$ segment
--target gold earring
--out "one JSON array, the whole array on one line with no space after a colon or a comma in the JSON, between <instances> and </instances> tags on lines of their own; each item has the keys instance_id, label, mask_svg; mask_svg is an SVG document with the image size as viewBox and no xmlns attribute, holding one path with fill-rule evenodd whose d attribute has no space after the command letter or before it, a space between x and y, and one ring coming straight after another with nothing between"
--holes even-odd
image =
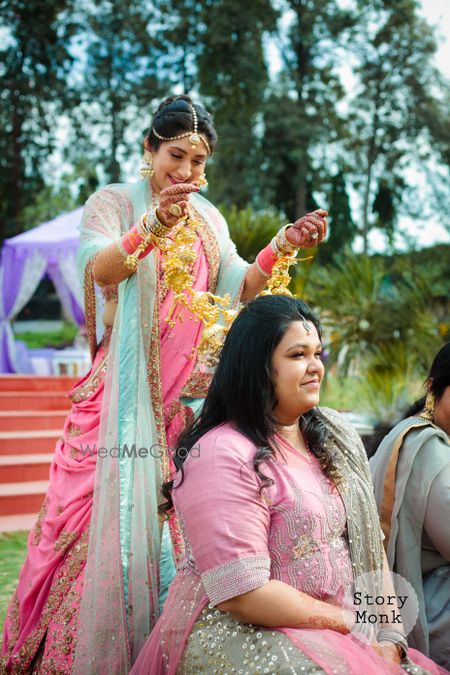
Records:
<instances>
[{"instance_id":1,"label":"gold earring","mask_svg":"<svg viewBox=\"0 0 450 675\"><path fill-rule=\"evenodd\" d=\"M140 175L142 180L153 177L154 173L153 164L153 157L151 152L146 149L143 155L141 160L140 171Z\"/></svg>"},{"instance_id":2,"label":"gold earring","mask_svg":"<svg viewBox=\"0 0 450 675\"><path fill-rule=\"evenodd\" d=\"M203 172L199 180L199 187L202 188L207 188L208 186L208 182L206 177L205 172Z\"/></svg>"},{"instance_id":3,"label":"gold earring","mask_svg":"<svg viewBox=\"0 0 450 675\"><path fill-rule=\"evenodd\" d=\"M424 408L420 416L428 420L433 421L435 406L435 396L430 390L427 394Z\"/></svg>"}]
</instances>

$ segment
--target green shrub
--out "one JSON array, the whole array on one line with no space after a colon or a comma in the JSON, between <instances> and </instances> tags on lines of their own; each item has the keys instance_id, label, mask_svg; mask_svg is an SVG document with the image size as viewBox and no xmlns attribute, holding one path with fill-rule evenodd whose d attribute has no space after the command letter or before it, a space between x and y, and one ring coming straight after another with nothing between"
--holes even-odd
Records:
<instances>
[{"instance_id":1,"label":"green shrub","mask_svg":"<svg viewBox=\"0 0 450 675\"><path fill-rule=\"evenodd\" d=\"M69 323L65 323L61 329L57 331L47 332L33 332L29 331L17 333L15 334L15 338L25 343L28 348L36 348L36 349L49 347L58 348L72 345L73 342L79 330L76 325Z\"/></svg>"}]
</instances>

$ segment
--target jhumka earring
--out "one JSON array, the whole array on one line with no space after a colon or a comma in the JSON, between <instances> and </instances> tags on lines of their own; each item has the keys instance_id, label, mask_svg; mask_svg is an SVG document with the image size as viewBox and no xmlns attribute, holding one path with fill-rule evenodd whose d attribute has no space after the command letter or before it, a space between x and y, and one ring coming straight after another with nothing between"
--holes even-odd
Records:
<instances>
[{"instance_id":1,"label":"jhumka earring","mask_svg":"<svg viewBox=\"0 0 450 675\"><path fill-rule=\"evenodd\" d=\"M154 174L153 163L153 157L150 151L146 149L141 159L140 172L141 179L144 180L147 178L151 178Z\"/></svg>"},{"instance_id":2,"label":"jhumka earring","mask_svg":"<svg viewBox=\"0 0 450 675\"><path fill-rule=\"evenodd\" d=\"M435 396L430 390L427 394L424 408L420 415L421 417L431 421L433 421L435 406Z\"/></svg>"},{"instance_id":3,"label":"jhumka earring","mask_svg":"<svg viewBox=\"0 0 450 675\"><path fill-rule=\"evenodd\" d=\"M205 172L203 172L199 180L199 187L202 188L206 189L208 186L208 181L206 177Z\"/></svg>"}]
</instances>

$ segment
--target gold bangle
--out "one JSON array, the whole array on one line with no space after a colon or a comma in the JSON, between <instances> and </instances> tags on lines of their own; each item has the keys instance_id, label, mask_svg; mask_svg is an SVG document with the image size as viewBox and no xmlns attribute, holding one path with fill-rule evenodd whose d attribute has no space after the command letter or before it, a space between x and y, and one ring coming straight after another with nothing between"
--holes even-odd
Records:
<instances>
[{"instance_id":1,"label":"gold bangle","mask_svg":"<svg viewBox=\"0 0 450 675\"><path fill-rule=\"evenodd\" d=\"M286 229L292 226L292 223L288 223L288 224L281 228L271 241L272 249L277 256L278 257L282 257L288 254L296 253L298 249L292 244L287 240L285 233Z\"/></svg>"},{"instance_id":2,"label":"gold bangle","mask_svg":"<svg viewBox=\"0 0 450 675\"><path fill-rule=\"evenodd\" d=\"M165 226L159 219L156 213L156 209L153 209L148 215L150 215L150 221L147 215L148 230L154 235L158 237L166 237L170 233L172 228Z\"/></svg>"}]
</instances>

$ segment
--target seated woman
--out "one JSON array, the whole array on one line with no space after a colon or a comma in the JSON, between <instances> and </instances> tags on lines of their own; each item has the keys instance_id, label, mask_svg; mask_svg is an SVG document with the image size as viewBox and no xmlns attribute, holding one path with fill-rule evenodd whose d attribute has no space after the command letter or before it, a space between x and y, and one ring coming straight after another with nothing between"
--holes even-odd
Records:
<instances>
[{"instance_id":1,"label":"seated woman","mask_svg":"<svg viewBox=\"0 0 450 675\"><path fill-rule=\"evenodd\" d=\"M164 485L166 501L161 510L167 514L175 508L184 531L187 552L169 591L163 614L141 652L132 671L133 675L168 673L342 673L360 675L402 672L399 664L408 645L400 628L381 630L371 645L351 635L355 614L343 604L354 579L366 572L384 569L382 540L366 456L358 435L340 415L328 409L317 408L324 371L319 323L305 304L292 298L267 295L247 304L231 327L200 418L182 435L176 455L177 472L174 482ZM441 672L428 658L414 652L403 664L410 673Z\"/></svg>"},{"instance_id":2,"label":"seated woman","mask_svg":"<svg viewBox=\"0 0 450 675\"><path fill-rule=\"evenodd\" d=\"M390 567L412 583L419 600L419 619L409 638L410 644L430 656L440 665L450 668L450 418L450 342L442 347L434 359L427 381L428 395L408 417L395 426L382 442L370 463L375 487L375 496L385 537L385 546Z\"/></svg>"}]
</instances>

